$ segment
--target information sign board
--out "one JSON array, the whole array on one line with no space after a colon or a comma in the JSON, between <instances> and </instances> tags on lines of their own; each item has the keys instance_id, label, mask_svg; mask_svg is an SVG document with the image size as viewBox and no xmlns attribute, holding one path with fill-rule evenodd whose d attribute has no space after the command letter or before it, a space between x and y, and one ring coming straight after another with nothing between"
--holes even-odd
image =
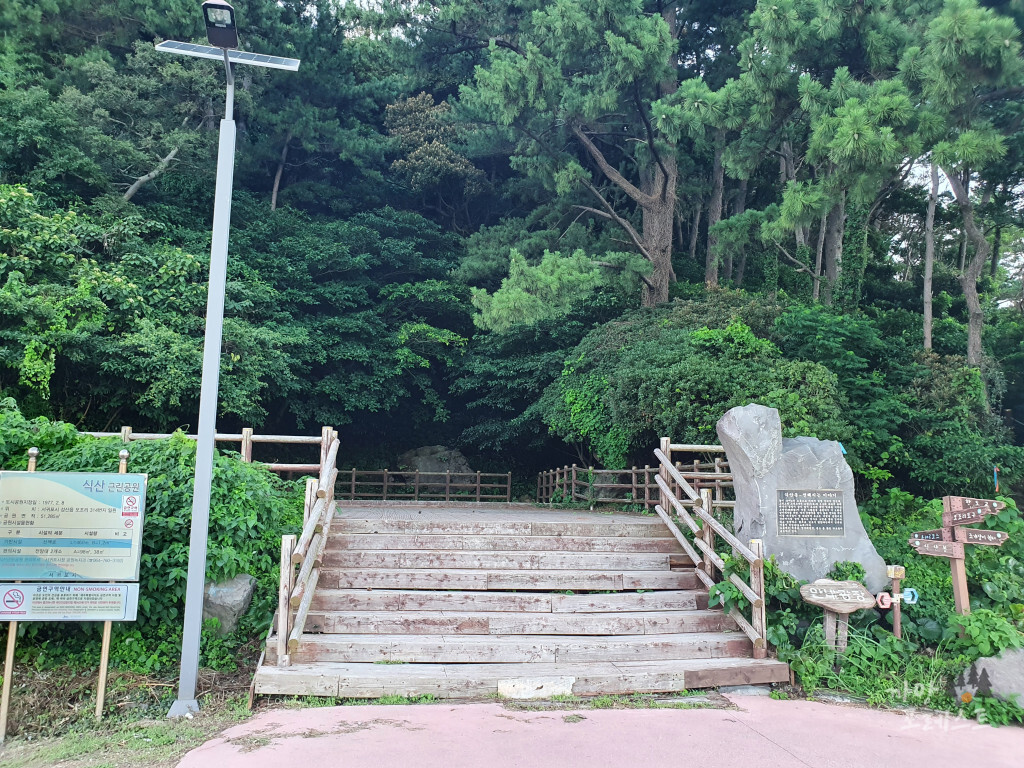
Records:
<instances>
[{"instance_id":1,"label":"information sign board","mask_svg":"<svg viewBox=\"0 0 1024 768\"><path fill-rule=\"evenodd\" d=\"M138 581L147 476L142 474L36 472L0 471L0 581L24 580L97 581Z\"/></svg>"},{"instance_id":2,"label":"information sign board","mask_svg":"<svg viewBox=\"0 0 1024 768\"><path fill-rule=\"evenodd\" d=\"M72 584L50 583L0 584L0 621L134 621L137 617L139 588L137 583L117 584L76 583Z\"/></svg>"}]
</instances>

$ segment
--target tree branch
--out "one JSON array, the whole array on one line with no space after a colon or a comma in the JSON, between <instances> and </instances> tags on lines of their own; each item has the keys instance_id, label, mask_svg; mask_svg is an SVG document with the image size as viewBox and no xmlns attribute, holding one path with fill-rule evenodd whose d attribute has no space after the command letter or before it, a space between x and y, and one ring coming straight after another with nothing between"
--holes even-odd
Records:
<instances>
[{"instance_id":1,"label":"tree branch","mask_svg":"<svg viewBox=\"0 0 1024 768\"><path fill-rule=\"evenodd\" d=\"M663 200L667 190L668 181L670 176L656 147L653 129L648 116L643 108L640 98L638 83L634 83L634 102L643 122L648 140L649 147L657 163L663 174L663 180L662 189L660 194Z\"/></svg>"},{"instance_id":2,"label":"tree branch","mask_svg":"<svg viewBox=\"0 0 1024 768\"><path fill-rule=\"evenodd\" d=\"M179 151L179 147L175 147L169 154L160 160L157 166L150 172L136 179L129 187L122 198L126 201L130 201L141 187L165 171L170 163L172 162Z\"/></svg>"},{"instance_id":3,"label":"tree branch","mask_svg":"<svg viewBox=\"0 0 1024 768\"><path fill-rule=\"evenodd\" d=\"M601 151L582 130L577 124L572 124L571 129L606 177L639 205L646 208L651 206L656 202L656 198L643 192L621 175L618 170L611 166Z\"/></svg>"},{"instance_id":4,"label":"tree branch","mask_svg":"<svg viewBox=\"0 0 1024 768\"><path fill-rule=\"evenodd\" d=\"M797 267L797 271L809 274L816 284L823 278L818 275L807 265L794 257L778 242L773 240L773 243L790 263Z\"/></svg>"},{"instance_id":5,"label":"tree branch","mask_svg":"<svg viewBox=\"0 0 1024 768\"><path fill-rule=\"evenodd\" d=\"M594 185L589 182L585 182L586 187L597 197L607 213L594 209L583 206L577 206L596 214L614 221L625 230L634 244L640 251L644 257L653 263L653 258L645 246L642 239L630 222L618 214L611 205Z\"/></svg>"}]
</instances>

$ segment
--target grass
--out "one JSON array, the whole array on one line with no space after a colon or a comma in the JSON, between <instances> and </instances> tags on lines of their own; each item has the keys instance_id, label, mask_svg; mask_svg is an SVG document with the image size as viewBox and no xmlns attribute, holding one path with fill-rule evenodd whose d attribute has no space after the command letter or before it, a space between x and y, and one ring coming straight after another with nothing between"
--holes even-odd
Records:
<instances>
[{"instance_id":1,"label":"grass","mask_svg":"<svg viewBox=\"0 0 1024 768\"><path fill-rule=\"evenodd\" d=\"M6 768L50 768L56 765L67 768L133 768L144 764L148 768L173 768L188 751L199 746L225 729L248 718L245 696L236 696L219 700L207 700L202 712L189 719L137 719L114 716L99 722L83 719L62 735L10 739L0 750L0 763Z\"/></svg>"}]
</instances>

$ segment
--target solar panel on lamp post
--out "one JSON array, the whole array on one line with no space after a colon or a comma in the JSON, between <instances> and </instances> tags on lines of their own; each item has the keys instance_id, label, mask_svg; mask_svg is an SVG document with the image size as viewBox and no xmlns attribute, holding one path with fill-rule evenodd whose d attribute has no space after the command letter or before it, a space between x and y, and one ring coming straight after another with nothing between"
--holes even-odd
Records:
<instances>
[{"instance_id":1,"label":"solar panel on lamp post","mask_svg":"<svg viewBox=\"0 0 1024 768\"><path fill-rule=\"evenodd\" d=\"M179 687L178 696L168 712L170 717L188 715L199 710L196 692L198 674L215 440L221 352L236 128L233 118L234 82L232 64L243 64L295 71L299 68L299 60L237 51L238 41L233 9L227 2L209 0L202 5L209 40L214 47L165 40L156 46L156 50L193 57L223 60L227 79L225 116L220 125L206 322L204 341L194 488Z\"/></svg>"}]
</instances>

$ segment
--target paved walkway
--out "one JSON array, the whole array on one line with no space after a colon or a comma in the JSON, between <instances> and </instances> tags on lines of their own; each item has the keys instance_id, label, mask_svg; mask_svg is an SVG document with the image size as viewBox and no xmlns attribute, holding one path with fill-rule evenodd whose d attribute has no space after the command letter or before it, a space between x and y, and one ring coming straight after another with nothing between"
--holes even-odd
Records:
<instances>
[{"instance_id":1,"label":"paved walkway","mask_svg":"<svg viewBox=\"0 0 1024 768\"><path fill-rule=\"evenodd\" d=\"M186 755L178 768L258 768L360 766L371 768L617 768L636 767L777 768L806 765L815 768L940 768L951 767L1020 768L1024 765L1024 729L1006 727L997 729L952 717L905 714L802 701L776 701L765 697L729 696L739 709L693 710L582 710L514 711L497 704L445 704L398 706L354 706L265 712Z\"/></svg>"}]
</instances>

